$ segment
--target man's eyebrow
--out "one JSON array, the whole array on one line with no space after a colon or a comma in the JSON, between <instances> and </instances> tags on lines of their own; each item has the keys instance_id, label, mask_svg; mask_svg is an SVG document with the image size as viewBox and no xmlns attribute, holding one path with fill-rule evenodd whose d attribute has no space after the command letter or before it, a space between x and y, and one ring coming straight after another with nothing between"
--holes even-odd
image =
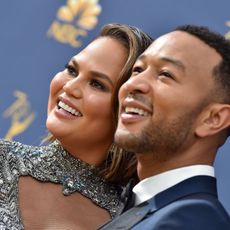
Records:
<instances>
[{"instance_id":1,"label":"man's eyebrow","mask_svg":"<svg viewBox=\"0 0 230 230\"><path fill-rule=\"evenodd\" d=\"M135 60L137 61L141 61L147 58L145 57L148 55L142 54Z\"/></svg>"},{"instance_id":2,"label":"man's eyebrow","mask_svg":"<svg viewBox=\"0 0 230 230\"><path fill-rule=\"evenodd\" d=\"M180 61L170 57L160 57L160 60L171 63L171 64L175 65L175 66L180 68L184 73L185 71L185 65ZM147 57L147 55L145 54L141 54L137 59L137 61L144 61Z\"/></svg>"},{"instance_id":3,"label":"man's eyebrow","mask_svg":"<svg viewBox=\"0 0 230 230\"><path fill-rule=\"evenodd\" d=\"M181 61L168 57L161 57L160 59L166 62L168 62L176 66L177 67L178 67L184 72L185 71L185 67L183 63Z\"/></svg>"}]
</instances>

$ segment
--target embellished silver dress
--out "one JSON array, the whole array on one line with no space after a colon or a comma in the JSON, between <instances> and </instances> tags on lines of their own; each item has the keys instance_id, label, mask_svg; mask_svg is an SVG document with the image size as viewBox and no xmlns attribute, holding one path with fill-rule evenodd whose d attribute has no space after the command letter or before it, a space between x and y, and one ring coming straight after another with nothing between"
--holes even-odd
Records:
<instances>
[{"instance_id":1,"label":"embellished silver dress","mask_svg":"<svg viewBox=\"0 0 230 230\"><path fill-rule=\"evenodd\" d=\"M113 217L119 208L120 196L120 188L113 185L109 184L98 174L99 170L96 166L92 166L73 157L61 147L61 145L56 141L47 146L34 146L24 145L20 143L0 139L0 230L19 230L24 229L22 222L20 218L20 213L18 201L18 182L20 176L30 176L40 181L45 181L62 184L64 195L69 195L74 192L78 192L90 199L99 206L109 211L110 215Z\"/></svg>"}]
</instances>

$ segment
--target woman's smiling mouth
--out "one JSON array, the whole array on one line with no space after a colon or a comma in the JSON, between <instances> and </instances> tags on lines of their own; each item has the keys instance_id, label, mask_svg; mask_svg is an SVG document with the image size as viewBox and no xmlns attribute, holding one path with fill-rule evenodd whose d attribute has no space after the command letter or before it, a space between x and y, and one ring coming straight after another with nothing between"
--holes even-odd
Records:
<instances>
[{"instance_id":1,"label":"woman's smiling mouth","mask_svg":"<svg viewBox=\"0 0 230 230\"><path fill-rule=\"evenodd\" d=\"M61 101L59 101L58 105L58 109L62 109L70 113L75 116L79 117L83 116L82 115L80 112L73 108Z\"/></svg>"}]
</instances>

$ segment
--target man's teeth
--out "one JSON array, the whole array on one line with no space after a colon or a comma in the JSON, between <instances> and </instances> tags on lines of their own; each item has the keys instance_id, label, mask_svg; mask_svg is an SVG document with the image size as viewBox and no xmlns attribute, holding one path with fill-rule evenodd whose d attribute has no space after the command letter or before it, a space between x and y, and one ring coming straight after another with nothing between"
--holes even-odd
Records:
<instances>
[{"instance_id":1,"label":"man's teeth","mask_svg":"<svg viewBox=\"0 0 230 230\"><path fill-rule=\"evenodd\" d=\"M78 116L82 116L82 114L78 111L71 107L61 101L58 103L58 105L59 107L68 112L74 115L80 117Z\"/></svg>"},{"instance_id":2,"label":"man's teeth","mask_svg":"<svg viewBox=\"0 0 230 230\"><path fill-rule=\"evenodd\" d=\"M147 116L148 114L148 112L144 111L144 110L132 107L126 107L125 110L126 113L137 114L143 116Z\"/></svg>"}]
</instances>

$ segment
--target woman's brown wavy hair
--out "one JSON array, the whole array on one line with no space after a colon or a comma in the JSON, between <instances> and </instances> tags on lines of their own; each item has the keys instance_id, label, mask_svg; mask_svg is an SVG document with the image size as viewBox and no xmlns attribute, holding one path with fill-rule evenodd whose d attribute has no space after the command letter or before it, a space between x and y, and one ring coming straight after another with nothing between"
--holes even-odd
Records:
<instances>
[{"instance_id":1,"label":"woman's brown wavy hair","mask_svg":"<svg viewBox=\"0 0 230 230\"><path fill-rule=\"evenodd\" d=\"M128 53L128 57L126 63L121 72L119 76L118 82L115 89L115 92L112 98L114 131L116 128L118 117L118 92L121 85L130 77L133 65L138 56L153 42L152 38L147 34L141 30L139 28L123 24L111 23L113 24L107 24L103 26L98 37L95 39L102 37L109 37L116 40L120 43L127 49ZM108 152L107 160L106 158L105 162L105 166L101 172L101 173L105 179L112 183L125 184L131 178L136 178L136 159L134 154L125 151L114 144L112 144L111 148ZM51 142L55 140L54 136L52 134L48 134L48 136L42 142Z\"/></svg>"}]
</instances>

